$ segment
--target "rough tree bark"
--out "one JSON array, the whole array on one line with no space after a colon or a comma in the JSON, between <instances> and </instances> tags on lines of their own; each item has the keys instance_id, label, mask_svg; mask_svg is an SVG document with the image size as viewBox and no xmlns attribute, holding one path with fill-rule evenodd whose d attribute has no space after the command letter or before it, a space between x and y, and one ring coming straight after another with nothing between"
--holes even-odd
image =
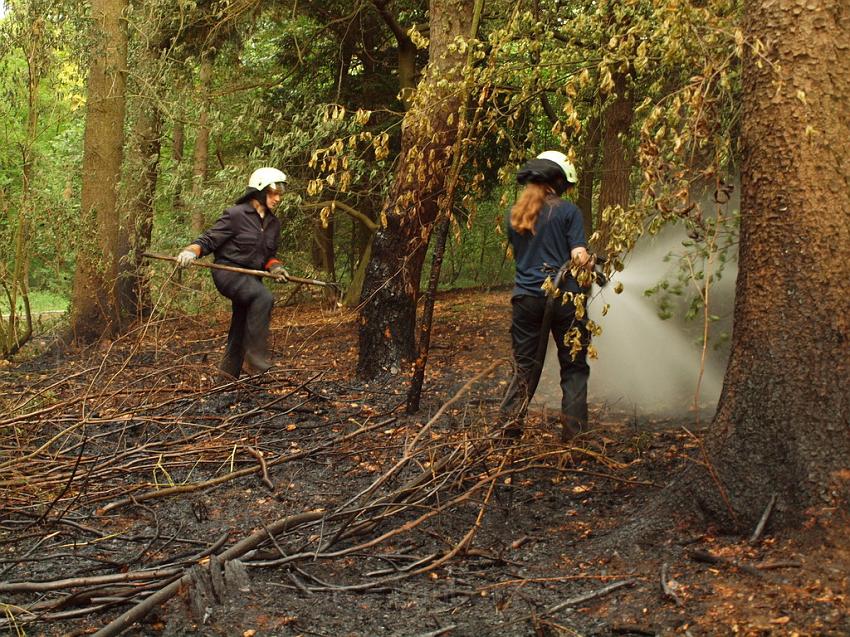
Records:
<instances>
[{"instance_id":1,"label":"rough tree bark","mask_svg":"<svg viewBox=\"0 0 850 637\"><path fill-rule=\"evenodd\" d=\"M595 230L593 200L594 186L597 180L598 167L600 151L601 129L601 118L595 114L589 121L581 155L581 165L579 176L578 194L576 203L582 213L586 237L590 237Z\"/></svg>"},{"instance_id":2,"label":"rough tree bark","mask_svg":"<svg viewBox=\"0 0 850 637\"><path fill-rule=\"evenodd\" d=\"M75 272L71 314L71 330L75 341L90 342L118 328L121 322L115 287L118 269L119 221L117 203L123 151L127 54L127 34L123 14L128 5L127 0L91 0L93 33L99 38L92 53L87 86L87 109L84 139L81 204L82 223L80 227L84 233L77 248L77 267Z\"/></svg>"},{"instance_id":3,"label":"rough tree bark","mask_svg":"<svg viewBox=\"0 0 850 637\"><path fill-rule=\"evenodd\" d=\"M122 315L139 318L147 315L150 309L150 295L145 274L143 256L150 244L153 225L154 205L158 176L161 143L162 115L157 104L141 104L132 135L133 144L130 171L126 178L128 183L126 213L122 235L122 242L126 256L121 268L123 274L119 279L119 300L121 304Z\"/></svg>"},{"instance_id":4,"label":"rough tree bark","mask_svg":"<svg viewBox=\"0 0 850 637\"><path fill-rule=\"evenodd\" d=\"M850 295L850 174L850 76L845 68L850 51L850 5L844 0L754 0L746 4L746 41L766 44L764 52L749 50L744 62L742 208L739 264L731 355L705 463L690 478L691 493L711 519L738 530L751 530L774 492L779 497L770 521L781 526L795 525L820 507L847 506L850 448L850 328L848 306Z\"/></svg>"},{"instance_id":5,"label":"rough tree bark","mask_svg":"<svg viewBox=\"0 0 850 637\"><path fill-rule=\"evenodd\" d=\"M467 3L460 0L430 0L430 29L429 66L403 123L402 147L393 185L383 207L387 225L376 234L361 300L363 307L360 318L358 372L363 379L374 378L388 372L399 372L415 355L415 320L422 266L437 210L437 204L451 160L449 153L457 132L457 115L460 102L461 73L466 57L465 52L448 46L457 38L468 36L472 18Z\"/></svg>"},{"instance_id":6,"label":"rough tree bark","mask_svg":"<svg viewBox=\"0 0 850 637\"><path fill-rule=\"evenodd\" d=\"M614 87L615 97L603 113L604 129L602 140L602 163L598 215L594 226L600 231L600 237L593 247L594 251L606 253L609 236L609 226L603 219L619 206L624 209L628 206L630 195L630 177L632 161L631 155L622 138L627 135L630 129L634 115L634 101L631 92L628 88L628 74L618 71L614 76Z\"/></svg>"}]
</instances>

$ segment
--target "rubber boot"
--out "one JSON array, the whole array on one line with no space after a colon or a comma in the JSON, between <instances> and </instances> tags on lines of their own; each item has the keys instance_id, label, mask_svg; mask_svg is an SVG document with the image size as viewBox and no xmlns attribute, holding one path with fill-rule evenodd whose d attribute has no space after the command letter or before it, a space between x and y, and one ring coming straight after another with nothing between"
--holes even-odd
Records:
<instances>
[{"instance_id":1,"label":"rubber boot","mask_svg":"<svg viewBox=\"0 0 850 637\"><path fill-rule=\"evenodd\" d=\"M253 374L259 374L264 373L270 369L273 365L264 355L253 351L246 351L243 364L243 369Z\"/></svg>"},{"instance_id":2,"label":"rubber boot","mask_svg":"<svg viewBox=\"0 0 850 637\"><path fill-rule=\"evenodd\" d=\"M560 416L561 427L560 440L564 443L568 442L588 430L587 423L563 413Z\"/></svg>"}]
</instances>

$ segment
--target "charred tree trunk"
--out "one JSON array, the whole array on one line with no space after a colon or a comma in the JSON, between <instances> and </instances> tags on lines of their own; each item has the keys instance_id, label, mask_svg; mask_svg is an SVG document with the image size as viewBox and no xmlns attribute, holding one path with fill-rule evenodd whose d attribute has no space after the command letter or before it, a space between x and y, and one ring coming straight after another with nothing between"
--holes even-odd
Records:
<instances>
[{"instance_id":1,"label":"charred tree trunk","mask_svg":"<svg viewBox=\"0 0 850 637\"><path fill-rule=\"evenodd\" d=\"M123 15L128 5L127 0L92 0L92 16L96 30L101 36L97 51L92 52L87 89L88 94L83 157L83 179L81 199L82 228L85 234L78 245L71 314L71 330L76 341L90 342L118 328L120 322L119 308L116 296L116 283L118 268L119 223L117 189L120 178L123 153L127 54L127 36Z\"/></svg>"},{"instance_id":2,"label":"charred tree trunk","mask_svg":"<svg viewBox=\"0 0 850 637\"><path fill-rule=\"evenodd\" d=\"M706 458L711 471L698 470L689 487L709 518L739 530L751 530L774 492L779 496L770 522L792 526L822 507L847 506L850 447L850 324L847 311L850 294L850 111L850 78L844 64L850 51L850 7L845 0L826 0L804 8L795 0L755 0L747 4L747 42L767 42L767 49L744 60L742 207L739 265L731 356Z\"/></svg>"},{"instance_id":3,"label":"charred tree trunk","mask_svg":"<svg viewBox=\"0 0 850 637\"><path fill-rule=\"evenodd\" d=\"M415 319L422 265L451 159L450 152L455 140L461 95L461 74L466 55L448 46L458 37L467 37L472 23L472 17L465 2L458 0L432 0L430 4L430 65L425 78L419 86L413 105L405 116L400 160L389 196L384 205L385 227L376 234L362 294L363 307L360 318L358 373L366 379L401 370L415 355Z\"/></svg>"}]
</instances>

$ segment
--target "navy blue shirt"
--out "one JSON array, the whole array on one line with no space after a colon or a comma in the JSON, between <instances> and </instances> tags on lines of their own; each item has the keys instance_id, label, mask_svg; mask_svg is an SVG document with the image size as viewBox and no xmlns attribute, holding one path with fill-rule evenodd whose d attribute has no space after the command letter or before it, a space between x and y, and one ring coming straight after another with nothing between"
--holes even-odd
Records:
<instances>
[{"instance_id":1,"label":"navy blue shirt","mask_svg":"<svg viewBox=\"0 0 850 637\"><path fill-rule=\"evenodd\" d=\"M545 266L550 266L556 271L571 258L571 252L575 247L587 247L581 211L572 203L553 196L546 199L536 221L534 234L529 232L519 233L510 226L510 211L506 218L508 238L512 247L516 263L515 286L511 296L527 295L546 296L541 286L547 277L555 278L555 273L543 271ZM570 275L560 289L576 293L580 291L574 276Z\"/></svg>"}]
</instances>

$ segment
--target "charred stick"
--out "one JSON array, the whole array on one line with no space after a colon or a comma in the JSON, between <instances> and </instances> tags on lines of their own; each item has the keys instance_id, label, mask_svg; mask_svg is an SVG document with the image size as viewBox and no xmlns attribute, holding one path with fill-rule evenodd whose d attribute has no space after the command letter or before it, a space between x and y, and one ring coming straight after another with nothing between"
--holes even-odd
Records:
<instances>
[{"instance_id":1,"label":"charred stick","mask_svg":"<svg viewBox=\"0 0 850 637\"><path fill-rule=\"evenodd\" d=\"M269 477L267 465L266 461L261 452L248 445L246 448L248 452L256 458L259 462L262 475L262 482L268 487L270 491L274 492L275 488Z\"/></svg>"},{"instance_id":2,"label":"charred stick","mask_svg":"<svg viewBox=\"0 0 850 637\"><path fill-rule=\"evenodd\" d=\"M768 570L786 568L801 568L803 563L796 561L783 561L761 562L755 565L755 568L762 570Z\"/></svg>"},{"instance_id":3,"label":"charred stick","mask_svg":"<svg viewBox=\"0 0 850 637\"><path fill-rule=\"evenodd\" d=\"M765 577L765 574L760 571L755 567L747 564L742 563L737 560L722 557L703 550L694 550L689 554L692 559L698 562L726 566L734 569L738 569L751 575L758 577Z\"/></svg>"},{"instance_id":4,"label":"charred stick","mask_svg":"<svg viewBox=\"0 0 850 637\"><path fill-rule=\"evenodd\" d=\"M181 569L173 568L166 568L146 571L134 571L116 574L85 577L70 578L43 582L0 582L0 593L39 592L45 592L74 587L99 585L123 582L142 581L172 576L179 573Z\"/></svg>"},{"instance_id":5,"label":"charred stick","mask_svg":"<svg viewBox=\"0 0 850 637\"><path fill-rule=\"evenodd\" d=\"M612 583L599 589L568 599L542 612L541 615L549 615L568 607L584 603L604 596L620 588L633 586L636 582L635 578ZM531 619L531 614L524 619Z\"/></svg>"},{"instance_id":6,"label":"charred stick","mask_svg":"<svg viewBox=\"0 0 850 637\"><path fill-rule=\"evenodd\" d=\"M677 606L682 607L684 604L681 599L671 587L668 578L668 565L665 561L662 566L661 571L661 577L660 581L662 593L667 597L674 601Z\"/></svg>"},{"instance_id":7,"label":"charred stick","mask_svg":"<svg viewBox=\"0 0 850 637\"><path fill-rule=\"evenodd\" d=\"M772 494L768 503L749 541L751 544L755 544L760 538L764 530L765 526L777 500L777 493Z\"/></svg>"},{"instance_id":8,"label":"charred stick","mask_svg":"<svg viewBox=\"0 0 850 637\"><path fill-rule=\"evenodd\" d=\"M192 577L190 570L186 570L179 578L161 589L96 632L93 637L114 637L122 632L131 625L142 618L155 607L171 598L179 591L181 587L189 583ZM312 511L294 515L281 519L244 539L217 556L221 563L241 557L262 543L270 531L274 535L289 529L320 520L323 514L319 511Z\"/></svg>"},{"instance_id":9,"label":"charred stick","mask_svg":"<svg viewBox=\"0 0 850 637\"><path fill-rule=\"evenodd\" d=\"M420 634L415 637L440 637L449 633L456 628L456 624L452 624L430 632Z\"/></svg>"}]
</instances>

